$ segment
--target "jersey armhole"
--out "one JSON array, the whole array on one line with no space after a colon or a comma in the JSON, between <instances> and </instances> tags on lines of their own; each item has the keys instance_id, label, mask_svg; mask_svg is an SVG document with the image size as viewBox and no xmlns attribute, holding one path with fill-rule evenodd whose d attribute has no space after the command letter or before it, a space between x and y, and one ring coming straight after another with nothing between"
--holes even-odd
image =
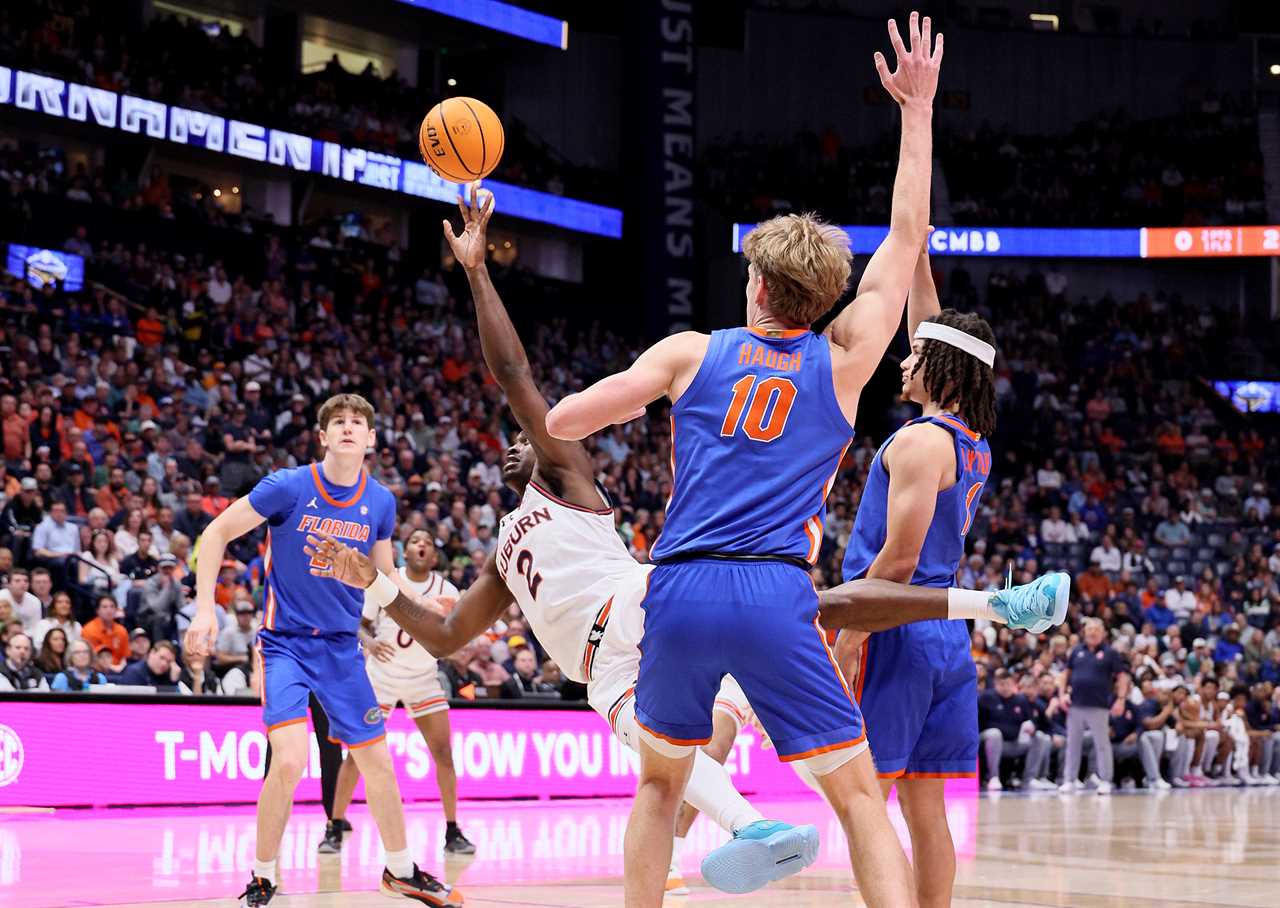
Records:
<instances>
[{"instance_id":1,"label":"jersey armhole","mask_svg":"<svg viewBox=\"0 0 1280 908\"><path fill-rule=\"evenodd\" d=\"M841 407L836 387L835 366L835 359L832 354L830 337L824 333L814 335L825 346L827 357L827 380L824 384L829 398L829 405L834 416L832 421L835 428L852 436L856 435L856 430ZM865 384L858 394L866 388Z\"/></svg>"},{"instance_id":2,"label":"jersey armhole","mask_svg":"<svg viewBox=\"0 0 1280 908\"><path fill-rule=\"evenodd\" d=\"M717 331L708 333L708 344L694 377L679 398L671 404L671 415L679 415L683 402L693 399L695 392L699 390L704 383L706 374L712 370L708 368L708 364L719 352L719 337L725 332Z\"/></svg>"}]
</instances>

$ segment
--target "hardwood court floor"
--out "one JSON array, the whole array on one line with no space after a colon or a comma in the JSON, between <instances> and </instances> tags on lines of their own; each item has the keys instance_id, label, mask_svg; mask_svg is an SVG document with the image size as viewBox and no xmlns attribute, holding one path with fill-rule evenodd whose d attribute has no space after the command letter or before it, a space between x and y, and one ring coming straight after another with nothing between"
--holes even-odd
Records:
<instances>
[{"instance_id":1,"label":"hardwood court floor","mask_svg":"<svg viewBox=\"0 0 1280 908\"><path fill-rule=\"evenodd\" d=\"M1185 908L1209 906L1280 906L1280 788L1075 797L1003 795L959 800L948 807L960 857L956 907ZM63 811L51 816L0 816L0 905L22 908L93 905L178 908L234 905L252 861L253 819L251 811L201 808L177 811ZM411 849L429 869L445 873L477 908L598 908L621 905L621 842L629 804L623 801L556 801L509 804L463 804L460 817L481 853L469 862L443 864L439 850L444 824L435 804L412 805L407 812ZM319 858L314 849L323 829L323 815L307 807L292 819L281 855L282 882L287 892L272 903L283 908L358 908L391 904L374 890L382 862L375 830L362 809L352 814L356 829L339 857ZM699 858L722 840L719 830L700 820L692 833L686 871L692 895L667 899L668 908L732 905L801 908L864 904L853 889L840 830L818 801L761 803L767 815L794 822L816 821L824 841L818 862L802 874L748 896L726 896L702 885L695 872Z\"/></svg>"}]
</instances>

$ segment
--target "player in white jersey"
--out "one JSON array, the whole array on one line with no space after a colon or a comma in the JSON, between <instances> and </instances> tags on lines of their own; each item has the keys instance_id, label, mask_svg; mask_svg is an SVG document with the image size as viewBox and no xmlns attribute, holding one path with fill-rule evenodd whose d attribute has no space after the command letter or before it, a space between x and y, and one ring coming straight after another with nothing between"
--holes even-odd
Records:
<instances>
[{"instance_id":1,"label":"player in white jersey","mask_svg":"<svg viewBox=\"0 0 1280 908\"><path fill-rule=\"evenodd\" d=\"M444 851L448 854L473 855L477 849L462 833L457 823L457 779L452 757L448 699L438 677L437 660L367 596L362 617L361 637L366 655L366 670L385 720L402 703L424 738L436 768L436 779L446 820ZM420 601L427 600L449 607L460 595L456 587L434 569L438 555L431 532L418 528L405 540L405 563L394 575L398 588ZM341 848L345 815L360 775L354 761L344 761L338 778L333 815L319 849L320 853L337 853Z\"/></svg>"}]
</instances>

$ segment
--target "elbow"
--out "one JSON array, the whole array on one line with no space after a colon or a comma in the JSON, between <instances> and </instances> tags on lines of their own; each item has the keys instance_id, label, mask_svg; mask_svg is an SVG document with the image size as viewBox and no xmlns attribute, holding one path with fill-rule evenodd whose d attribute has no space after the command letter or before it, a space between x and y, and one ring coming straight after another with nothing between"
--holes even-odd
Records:
<instances>
[{"instance_id":1,"label":"elbow","mask_svg":"<svg viewBox=\"0 0 1280 908\"><path fill-rule=\"evenodd\" d=\"M420 640L425 649L437 660L444 659L451 655L453 651L446 646L434 645L424 641Z\"/></svg>"},{"instance_id":2,"label":"elbow","mask_svg":"<svg viewBox=\"0 0 1280 908\"><path fill-rule=\"evenodd\" d=\"M581 436L576 434L571 415L567 414L565 404L570 398L566 398L550 410L545 417L545 427L547 432L551 437L559 440L570 441L580 440Z\"/></svg>"},{"instance_id":3,"label":"elbow","mask_svg":"<svg viewBox=\"0 0 1280 908\"><path fill-rule=\"evenodd\" d=\"M878 559L869 572L867 576L903 584L909 584L917 568L918 558L908 557L889 557L891 558Z\"/></svg>"}]
</instances>

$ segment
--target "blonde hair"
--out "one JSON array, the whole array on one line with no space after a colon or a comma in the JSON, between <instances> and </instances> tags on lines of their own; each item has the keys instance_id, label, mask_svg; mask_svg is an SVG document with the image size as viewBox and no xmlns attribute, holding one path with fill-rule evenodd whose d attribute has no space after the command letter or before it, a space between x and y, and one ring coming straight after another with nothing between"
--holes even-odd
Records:
<instances>
[{"instance_id":1,"label":"blonde hair","mask_svg":"<svg viewBox=\"0 0 1280 908\"><path fill-rule=\"evenodd\" d=\"M359 395L343 393L332 396L323 403L319 409L317 419L319 429L326 430L330 421L343 411L349 411L364 418L368 426L372 429L374 422L374 408L366 399Z\"/></svg>"},{"instance_id":2,"label":"blonde hair","mask_svg":"<svg viewBox=\"0 0 1280 908\"><path fill-rule=\"evenodd\" d=\"M812 213L778 216L757 226L743 241L743 253L767 285L769 311L775 316L803 326L812 324L830 309L845 290L850 276L852 255L847 234L839 228L823 221Z\"/></svg>"}]
</instances>

